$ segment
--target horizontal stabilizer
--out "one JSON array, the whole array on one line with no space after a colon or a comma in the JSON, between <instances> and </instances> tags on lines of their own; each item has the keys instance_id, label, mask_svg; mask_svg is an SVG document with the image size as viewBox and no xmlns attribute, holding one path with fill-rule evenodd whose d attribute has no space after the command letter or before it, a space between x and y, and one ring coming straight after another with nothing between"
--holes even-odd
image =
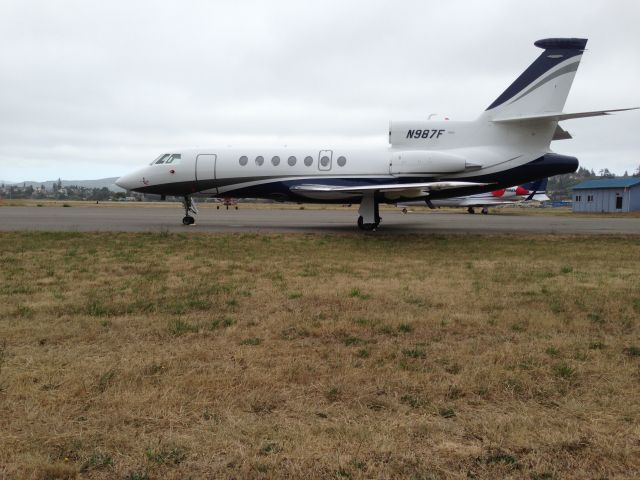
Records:
<instances>
[{"instance_id":1,"label":"horizontal stabilizer","mask_svg":"<svg viewBox=\"0 0 640 480\"><path fill-rule=\"evenodd\" d=\"M544 113L529 115L524 115L505 117L498 117L490 119L494 122L499 123L521 122L540 121L549 120L556 121L560 121L572 119L608 115L617 112L639 109L640 107L628 108L607 110L584 112L571 113L555 112Z\"/></svg>"},{"instance_id":2,"label":"horizontal stabilizer","mask_svg":"<svg viewBox=\"0 0 640 480\"><path fill-rule=\"evenodd\" d=\"M313 194L324 193L348 193L356 195L361 195L368 192L394 193L401 196L406 194L407 196L416 197L426 195L430 191L451 189L467 187L476 187L490 185L486 183L468 182L458 181L438 181L434 182L413 183L369 185L351 186L341 186L317 184L311 184L299 185L291 187L291 191L298 193L309 193Z\"/></svg>"}]
</instances>

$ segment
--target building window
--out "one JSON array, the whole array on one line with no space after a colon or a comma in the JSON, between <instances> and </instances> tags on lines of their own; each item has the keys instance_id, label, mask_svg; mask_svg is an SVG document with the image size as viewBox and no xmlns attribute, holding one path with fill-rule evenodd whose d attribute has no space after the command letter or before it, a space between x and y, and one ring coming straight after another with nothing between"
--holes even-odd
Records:
<instances>
[{"instance_id":1,"label":"building window","mask_svg":"<svg viewBox=\"0 0 640 480\"><path fill-rule=\"evenodd\" d=\"M291 156L288 158L288 162L289 166L293 166L295 165L297 160L295 156Z\"/></svg>"},{"instance_id":2,"label":"building window","mask_svg":"<svg viewBox=\"0 0 640 480\"><path fill-rule=\"evenodd\" d=\"M581 197L580 195L576 195L575 200L576 202L580 202L581 201Z\"/></svg>"},{"instance_id":3,"label":"building window","mask_svg":"<svg viewBox=\"0 0 640 480\"><path fill-rule=\"evenodd\" d=\"M313 158L311 156L307 156L306 158L305 156L304 162L305 166L309 167L310 166L313 164Z\"/></svg>"},{"instance_id":4,"label":"building window","mask_svg":"<svg viewBox=\"0 0 640 480\"><path fill-rule=\"evenodd\" d=\"M278 166L280 162L280 157L278 156L274 156L273 158L272 156L271 162L274 166Z\"/></svg>"},{"instance_id":5,"label":"building window","mask_svg":"<svg viewBox=\"0 0 640 480\"><path fill-rule=\"evenodd\" d=\"M256 165L259 166L263 165L264 161L264 157L262 156L257 156L255 160Z\"/></svg>"},{"instance_id":6,"label":"building window","mask_svg":"<svg viewBox=\"0 0 640 480\"><path fill-rule=\"evenodd\" d=\"M346 163L346 158L344 156L340 156L337 160L337 165L341 167L344 167Z\"/></svg>"},{"instance_id":7,"label":"building window","mask_svg":"<svg viewBox=\"0 0 640 480\"><path fill-rule=\"evenodd\" d=\"M587 198L587 202L592 202L594 197L592 196L594 195L588 195Z\"/></svg>"},{"instance_id":8,"label":"building window","mask_svg":"<svg viewBox=\"0 0 640 480\"><path fill-rule=\"evenodd\" d=\"M241 156L239 159L239 164L242 166L246 166L248 162L248 157L246 156Z\"/></svg>"}]
</instances>

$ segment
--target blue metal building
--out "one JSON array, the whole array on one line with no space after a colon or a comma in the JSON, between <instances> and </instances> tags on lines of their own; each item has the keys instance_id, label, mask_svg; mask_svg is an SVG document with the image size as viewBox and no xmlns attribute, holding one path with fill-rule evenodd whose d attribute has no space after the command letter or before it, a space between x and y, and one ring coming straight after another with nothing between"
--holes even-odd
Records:
<instances>
[{"instance_id":1,"label":"blue metal building","mask_svg":"<svg viewBox=\"0 0 640 480\"><path fill-rule=\"evenodd\" d=\"M640 210L640 178L634 177L616 178L585 181L573 187L573 200L572 207L574 212L627 212Z\"/></svg>"}]
</instances>

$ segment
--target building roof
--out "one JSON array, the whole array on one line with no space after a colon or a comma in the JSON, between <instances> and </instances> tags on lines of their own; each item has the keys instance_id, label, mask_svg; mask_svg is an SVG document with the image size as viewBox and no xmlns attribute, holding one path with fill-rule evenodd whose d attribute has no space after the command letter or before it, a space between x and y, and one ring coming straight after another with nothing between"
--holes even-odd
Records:
<instances>
[{"instance_id":1,"label":"building roof","mask_svg":"<svg viewBox=\"0 0 640 480\"><path fill-rule=\"evenodd\" d=\"M613 178L593 180L589 180L581 183L573 187L573 190L592 189L619 188L626 188L638 185L640 185L640 178L636 177L627 177L623 178Z\"/></svg>"}]
</instances>

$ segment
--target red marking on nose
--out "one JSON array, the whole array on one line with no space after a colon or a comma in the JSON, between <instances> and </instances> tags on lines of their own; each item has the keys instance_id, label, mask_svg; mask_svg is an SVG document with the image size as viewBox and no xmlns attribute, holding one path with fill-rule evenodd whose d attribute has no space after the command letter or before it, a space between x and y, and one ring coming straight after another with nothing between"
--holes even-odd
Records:
<instances>
[{"instance_id":1,"label":"red marking on nose","mask_svg":"<svg viewBox=\"0 0 640 480\"><path fill-rule=\"evenodd\" d=\"M497 197L502 197L504 194L506 190L505 189L501 189L499 190L498 190L491 192L492 196Z\"/></svg>"},{"instance_id":2,"label":"red marking on nose","mask_svg":"<svg viewBox=\"0 0 640 480\"><path fill-rule=\"evenodd\" d=\"M524 196L529 194L530 193L528 189L524 188L525 187L518 186L515 191L516 195L520 196Z\"/></svg>"}]
</instances>

